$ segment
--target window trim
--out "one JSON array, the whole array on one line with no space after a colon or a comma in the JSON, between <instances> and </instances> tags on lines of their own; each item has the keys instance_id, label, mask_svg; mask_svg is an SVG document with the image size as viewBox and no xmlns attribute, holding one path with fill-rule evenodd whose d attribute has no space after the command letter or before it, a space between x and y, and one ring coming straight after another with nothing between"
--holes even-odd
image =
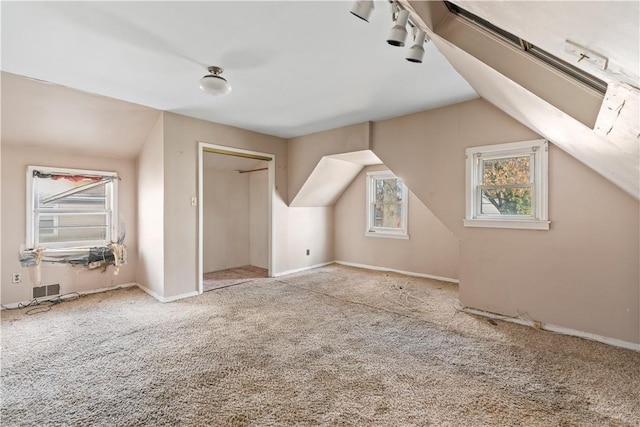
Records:
<instances>
[{"instance_id":1,"label":"window trim","mask_svg":"<svg viewBox=\"0 0 640 427\"><path fill-rule=\"evenodd\" d=\"M537 139L508 143L465 148L465 169L466 173L465 184L466 201L465 208L465 217L462 224L466 227L477 227L523 229L548 230L550 222L548 218L548 142L544 139ZM529 173L533 176L532 189L532 216L480 214L481 197L479 195L481 176L480 159L489 159L530 156L534 162Z\"/></svg>"},{"instance_id":2,"label":"window trim","mask_svg":"<svg viewBox=\"0 0 640 427\"><path fill-rule=\"evenodd\" d=\"M408 230L408 189L405 183L398 177L389 170L380 170L367 172L366 191L366 223L365 236L370 237L376 237L402 239L409 239ZM372 206L375 199L375 187L371 184L378 179L388 179L390 178L399 179L402 183L402 211L401 216L402 228L374 227L373 214Z\"/></svg>"},{"instance_id":3,"label":"window trim","mask_svg":"<svg viewBox=\"0 0 640 427\"><path fill-rule=\"evenodd\" d=\"M36 249L36 239L37 233L35 220L34 201L33 172L38 171L46 173L56 174L80 175L106 177L110 178L112 184L110 190L110 202L108 210L105 214L108 222L107 231L107 235L104 240L100 240L71 242L52 242L44 243L38 242L37 247L43 248L47 251L55 250L62 251L88 250L93 247L100 246L105 246L117 242L118 234L118 187L117 183L119 179L117 172L66 168L46 166L40 166L28 165L26 176L26 244L27 248ZM74 243L82 243L77 245Z\"/></svg>"}]
</instances>

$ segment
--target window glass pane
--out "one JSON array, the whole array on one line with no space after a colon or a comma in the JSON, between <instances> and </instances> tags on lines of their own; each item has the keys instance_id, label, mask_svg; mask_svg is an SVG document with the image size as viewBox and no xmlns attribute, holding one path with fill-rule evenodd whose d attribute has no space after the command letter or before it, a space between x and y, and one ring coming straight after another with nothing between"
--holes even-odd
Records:
<instances>
[{"instance_id":1,"label":"window glass pane","mask_svg":"<svg viewBox=\"0 0 640 427\"><path fill-rule=\"evenodd\" d=\"M375 179L375 201L378 203L399 203L402 199L402 181L396 178L387 178L383 179Z\"/></svg>"},{"instance_id":2,"label":"window glass pane","mask_svg":"<svg viewBox=\"0 0 640 427\"><path fill-rule=\"evenodd\" d=\"M491 189L481 189L481 214L510 215L531 215L531 187L523 188Z\"/></svg>"},{"instance_id":3,"label":"window glass pane","mask_svg":"<svg viewBox=\"0 0 640 427\"><path fill-rule=\"evenodd\" d=\"M530 156L522 156L520 157L512 157L499 159L483 160L482 165L482 185L502 185L525 184L530 182Z\"/></svg>"},{"instance_id":4,"label":"window glass pane","mask_svg":"<svg viewBox=\"0 0 640 427\"><path fill-rule=\"evenodd\" d=\"M396 178L379 178L374 180L375 184L375 199L373 209L373 227L396 228L402 228L402 194L403 192L402 181Z\"/></svg>"},{"instance_id":5,"label":"window glass pane","mask_svg":"<svg viewBox=\"0 0 640 427\"><path fill-rule=\"evenodd\" d=\"M373 227L397 228L402 228L402 203L388 204L380 204L376 203L373 210L374 214Z\"/></svg>"},{"instance_id":6,"label":"window glass pane","mask_svg":"<svg viewBox=\"0 0 640 427\"><path fill-rule=\"evenodd\" d=\"M107 235L107 215L103 214L81 214L79 215L72 214L68 215L42 215L39 219L39 241L43 243L48 243L74 241L82 241L105 240Z\"/></svg>"},{"instance_id":7,"label":"window glass pane","mask_svg":"<svg viewBox=\"0 0 640 427\"><path fill-rule=\"evenodd\" d=\"M36 206L42 210L50 210L57 209L83 211L103 210L107 208L107 193L106 184L111 181L104 181L96 186L90 186L97 181L88 178L76 180L44 178L40 178L34 177L34 189L36 196ZM65 193L71 191L71 194L62 195ZM73 192L74 188L79 191ZM81 187L87 187L85 190Z\"/></svg>"}]
</instances>

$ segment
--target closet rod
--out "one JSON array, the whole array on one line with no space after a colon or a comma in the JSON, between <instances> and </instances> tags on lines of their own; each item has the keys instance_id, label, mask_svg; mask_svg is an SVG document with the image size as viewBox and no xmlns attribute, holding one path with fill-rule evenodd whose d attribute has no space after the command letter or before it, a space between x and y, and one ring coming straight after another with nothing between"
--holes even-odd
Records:
<instances>
[{"instance_id":1,"label":"closet rod","mask_svg":"<svg viewBox=\"0 0 640 427\"><path fill-rule=\"evenodd\" d=\"M268 170L268 168L258 168L260 169L246 170L238 170L238 172L242 174L242 173L246 173L259 171Z\"/></svg>"}]
</instances>

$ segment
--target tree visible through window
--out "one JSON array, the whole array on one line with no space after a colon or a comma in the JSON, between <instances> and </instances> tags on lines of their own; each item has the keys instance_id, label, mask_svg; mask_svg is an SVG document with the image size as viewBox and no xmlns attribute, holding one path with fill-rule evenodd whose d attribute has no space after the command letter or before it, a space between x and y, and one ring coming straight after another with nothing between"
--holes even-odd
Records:
<instances>
[{"instance_id":1,"label":"tree visible through window","mask_svg":"<svg viewBox=\"0 0 640 427\"><path fill-rule=\"evenodd\" d=\"M466 192L467 196L465 226L485 227L548 229L549 223L547 219L547 180L548 144L544 139L478 147L466 148L467 166Z\"/></svg>"},{"instance_id":2,"label":"tree visible through window","mask_svg":"<svg viewBox=\"0 0 640 427\"><path fill-rule=\"evenodd\" d=\"M518 156L487 160L482 160L482 182L480 186L482 201L481 214L496 213L510 215L531 215L532 193L532 184L530 169L532 162L532 156Z\"/></svg>"},{"instance_id":3,"label":"tree visible through window","mask_svg":"<svg viewBox=\"0 0 640 427\"><path fill-rule=\"evenodd\" d=\"M407 190L402 181L389 171L384 171L380 172L372 172L368 173L368 189L367 193L368 197L367 228L367 235L383 235L394 237L407 237Z\"/></svg>"}]
</instances>

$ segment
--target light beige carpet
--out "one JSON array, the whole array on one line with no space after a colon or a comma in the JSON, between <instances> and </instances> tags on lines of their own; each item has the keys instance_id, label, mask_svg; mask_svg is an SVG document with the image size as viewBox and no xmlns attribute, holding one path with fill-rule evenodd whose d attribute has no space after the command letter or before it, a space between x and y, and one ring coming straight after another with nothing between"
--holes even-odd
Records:
<instances>
[{"instance_id":1,"label":"light beige carpet","mask_svg":"<svg viewBox=\"0 0 640 427\"><path fill-rule=\"evenodd\" d=\"M331 265L323 268L276 279L260 279L171 303L161 304L134 287L92 295L55 306L48 312L30 316L19 310L2 313L1 425L8 426L78 425L83 426L175 425L281 426L345 425L366 426L605 426L640 425L640 353L499 321L496 325L456 310L457 286L441 282Z\"/></svg>"},{"instance_id":2,"label":"light beige carpet","mask_svg":"<svg viewBox=\"0 0 640 427\"><path fill-rule=\"evenodd\" d=\"M264 278L268 277L268 270L263 268L249 265L212 272L208 272L203 275L203 290L206 292L211 290L218 289L239 284L245 283L257 278Z\"/></svg>"}]
</instances>

